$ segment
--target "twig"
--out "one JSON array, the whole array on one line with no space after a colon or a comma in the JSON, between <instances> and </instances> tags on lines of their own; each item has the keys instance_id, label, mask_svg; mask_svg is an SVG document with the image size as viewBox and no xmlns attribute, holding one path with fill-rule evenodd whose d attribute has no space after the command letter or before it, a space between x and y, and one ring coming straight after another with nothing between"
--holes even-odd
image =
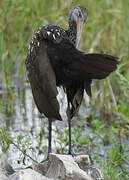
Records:
<instances>
[{"instance_id":1,"label":"twig","mask_svg":"<svg viewBox=\"0 0 129 180\"><path fill-rule=\"evenodd\" d=\"M30 156L30 155L25 152L15 143L13 141L11 138L8 138L8 139L11 143L12 144L21 152L25 155L23 156L26 156L30 158L30 159L36 163L39 163L34 159Z\"/></svg>"}]
</instances>

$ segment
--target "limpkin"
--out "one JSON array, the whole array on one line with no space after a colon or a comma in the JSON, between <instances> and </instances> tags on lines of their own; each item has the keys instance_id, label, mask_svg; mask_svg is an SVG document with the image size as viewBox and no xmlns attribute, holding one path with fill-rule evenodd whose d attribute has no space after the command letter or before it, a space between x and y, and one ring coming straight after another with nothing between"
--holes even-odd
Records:
<instances>
[{"instance_id":1,"label":"limpkin","mask_svg":"<svg viewBox=\"0 0 129 180\"><path fill-rule=\"evenodd\" d=\"M58 26L52 25L41 26L34 34L29 45L28 52L25 64L28 72L28 76L30 83L34 100L40 113L42 113L48 118L49 122L49 130L48 151L48 155L51 151L51 138L52 124L52 120L63 120L59 112L59 103L57 99L57 86L62 86L67 96L67 100L68 104L67 111L69 130L69 154L71 154L71 120L73 116L75 116L79 109L83 97L84 89L88 95L91 96L91 87L92 79L103 79L107 77L110 73L116 70L118 62L118 58L110 55L104 54L86 54L82 52L77 49L80 39L82 31L83 26L87 19L88 15L88 11L85 7L77 6L72 9L69 14L69 26L68 30L64 30Z\"/></svg>"}]
</instances>

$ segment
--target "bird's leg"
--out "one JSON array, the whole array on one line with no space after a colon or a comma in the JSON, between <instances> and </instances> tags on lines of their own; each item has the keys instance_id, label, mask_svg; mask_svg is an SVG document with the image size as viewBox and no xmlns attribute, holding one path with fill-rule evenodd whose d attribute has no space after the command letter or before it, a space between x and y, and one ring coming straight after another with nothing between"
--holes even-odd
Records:
<instances>
[{"instance_id":1,"label":"bird's leg","mask_svg":"<svg viewBox=\"0 0 129 180\"><path fill-rule=\"evenodd\" d=\"M67 111L68 121L69 135L69 149L68 154L72 154L71 140L71 122L70 109L70 104L68 100L68 106Z\"/></svg>"},{"instance_id":2,"label":"bird's leg","mask_svg":"<svg viewBox=\"0 0 129 180\"><path fill-rule=\"evenodd\" d=\"M48 129L49 133L48 140L48 151L47 158L39 163L43 163L49 160L49 155L52 151L52 144L51 146L52 142L51 144L52 140L52 119L48 118Z\"/></svg>"},{"instance_id":3,"label":"bird's leg","mask_svg":"<svg viewBox=\"0 0 129 180\"><path fill-rule=\"evenodd\" d=\"M52 151L52 148L51 143L52 145L51 141L52 143L52 119L48 119L49 123L48 129L49 131L48 144L48 156L47 156L49 159L49 155Z\"/></svg>"}]
</instances>

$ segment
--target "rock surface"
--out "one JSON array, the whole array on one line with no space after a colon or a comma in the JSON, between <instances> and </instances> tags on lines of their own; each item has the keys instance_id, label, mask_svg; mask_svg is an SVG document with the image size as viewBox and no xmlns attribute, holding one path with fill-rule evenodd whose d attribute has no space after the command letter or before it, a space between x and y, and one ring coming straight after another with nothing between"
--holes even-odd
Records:
<instances>
[{"instance_id":1,"label":"rock surface","mask_svg":"<svg viewBox=\"0 0 129 180\"><path fill-rule=\"evenodd\" d=\"M86 155L80 155L73 157L71 155L51 154L49 160L42 163L39 163L31 166L31 168L22 170L24 169L15 172L13 169L8 163L7 160L3 154L0 154L0 164L0 180L91 180L91 177L88 176L87 171L87 170L90 165L90 161L88 156Z\"/></svg>"},{"instance_id":2,"label":"rock surface","mask_svg":"<svg viewBox=\"0 0 129 180\"><path fill-rule=\"evenodd\" d=\"M16 172L12 175L10 176L8 180L53 180L49 178L48 178L37 172L31 169L24 169L26 170L21 170L17 172Z\"/></svg>"},{"instance_id":3,"label":"rock surface","mask_svg":"<svg viewBox=\"0 0 129 180\"><path fill-rule=\"evenodd\" d=\"M62 180L60 179L65 180L63 179L70 180L88 180L90 179L85 171L82 170L75 161L73 157L69 155L67 155L51 154L50 158L50 162L51 162L50 166L46 174L46 176L54 179L55 180Z\"/></svg>"},{"instance_id":4,"label":"rock surface","mask_svg":"<svg viewBox=\"0 0 129 180\"><path fill-rule=\"evenodd\" d=\"M8 163L6 155L2 153L0 153L0 180L8 180L8 177L15 172L13 169Z\"/></svg>"}]
</instances>

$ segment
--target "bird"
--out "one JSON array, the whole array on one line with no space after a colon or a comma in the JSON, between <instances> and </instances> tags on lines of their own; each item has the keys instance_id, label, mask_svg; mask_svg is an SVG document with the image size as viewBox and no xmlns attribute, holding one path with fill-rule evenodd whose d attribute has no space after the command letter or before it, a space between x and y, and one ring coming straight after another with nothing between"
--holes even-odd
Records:
<instances>
[{"instance_id":1,"label":"bird","mask_svg":"<svg viewBox=\"0 0 129 180\"><path fill-rule=\"evenodd\" d=\"M69 132L69 147L68 154L72 154L71 125L71 119L76 115L79 110L83 98L84 90L91 97L91 84L93 79L104 79L117 69L117 65L119 62L118 57L106 54L98 53L91 53L87 54L79 50L78 49L83 27L88 18L88 11L86 7L80 6L76 6L70 10L68 19L69 25L68 29L66 30L58 26L50 24L40 27L34 34L31 39L28 49L27 57L26 58L25 63L32 92L35 103L40 113L45 115L48 119L49 125L48 152L48 157L52 150L51 144L52 138L52 121L57 120L63 121L62 120L59 103L57 99L58 92L57 87L63 87L64 91L67 97L67 112Z\"/></svg>"}]
</instances>

